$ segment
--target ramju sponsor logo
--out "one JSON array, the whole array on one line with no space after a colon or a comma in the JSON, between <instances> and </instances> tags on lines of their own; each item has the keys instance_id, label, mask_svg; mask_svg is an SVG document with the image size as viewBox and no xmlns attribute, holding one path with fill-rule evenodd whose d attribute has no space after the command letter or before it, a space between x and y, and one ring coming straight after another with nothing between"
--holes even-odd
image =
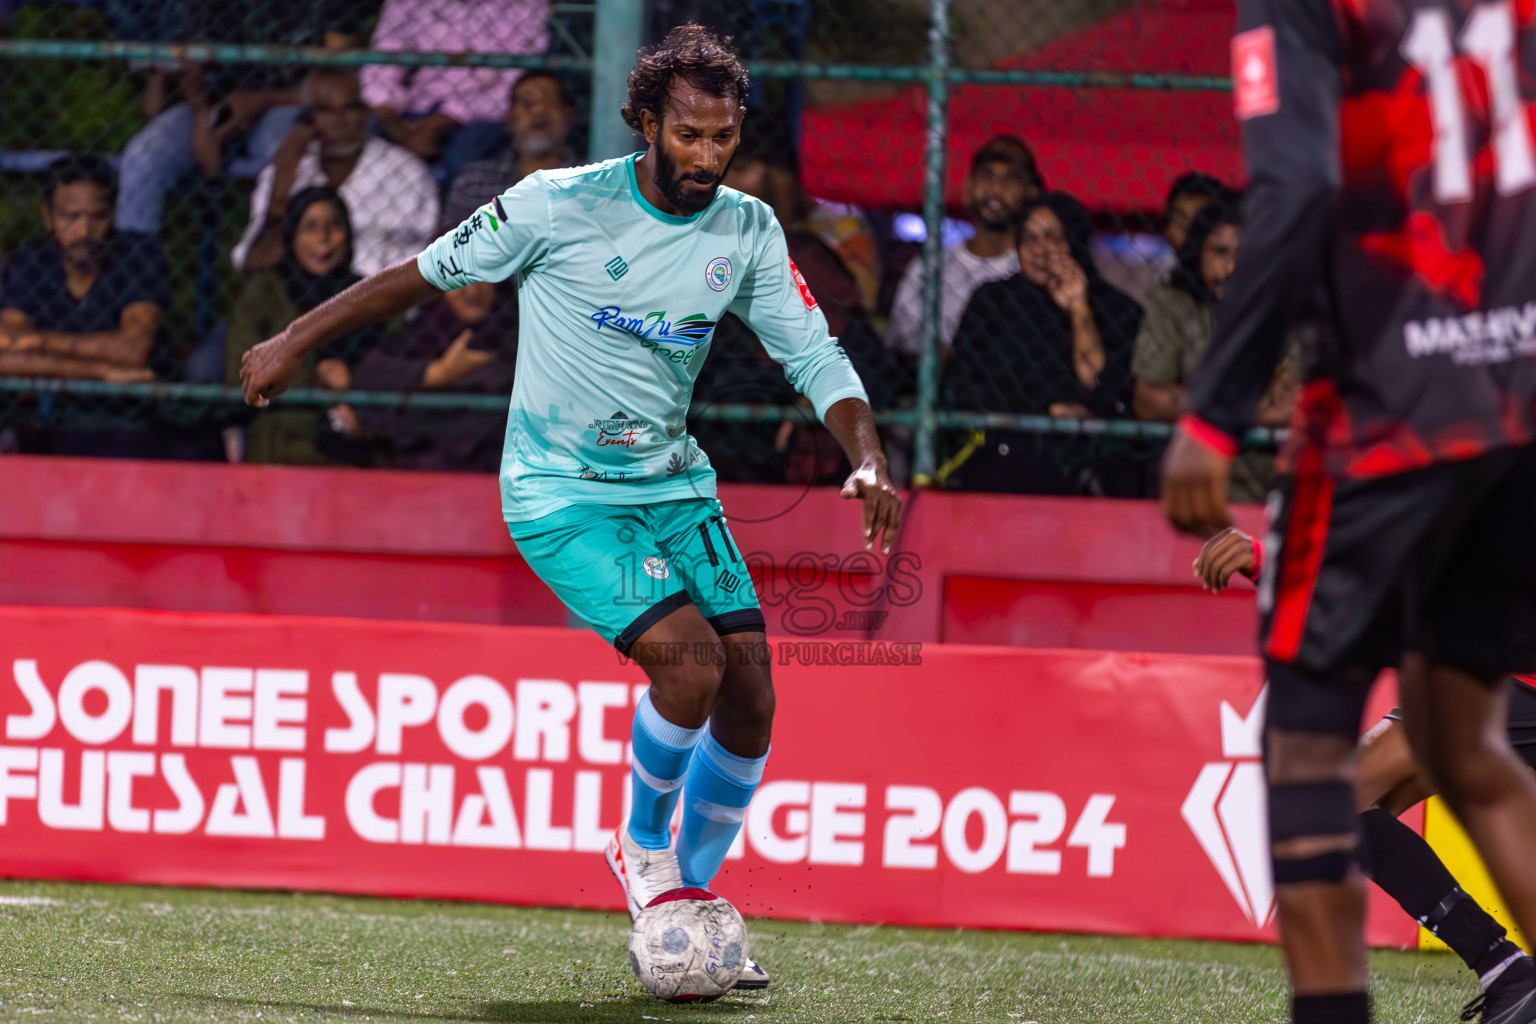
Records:
<instances>
[{"instance_id":1,"label":"ramju sponsor logo","mask_svg":"<svg viewBox=\"0 0 1536 1024\"><path fill-rule=\"evenodd\" d=\"M709 340L716 324L700 312L674 321L669 319L666 311L653 311L642 317L626 317L619 306L605 306L590 316L599 331L606 327L636 336L644 348L661 358L673 363L688 366L699 353L701 345ZM672 348L662 346L681 346Z\"/></svg>"},{"instance_id":2,"label":"ramju sponsor logo","mask_svg":"<svg viewBox=\"0 0 1536 1024\"><path fill-rule=\"evenodd\" d=\"M666 311L649 312L642 317L627 317L619 306L605 306L590 316L599 330L608 327L633 335L640 339L686 346L696 346L708 341L716 325L702 313L691 314L674 321L669 319Z\"/></svg>"}]
</instances>

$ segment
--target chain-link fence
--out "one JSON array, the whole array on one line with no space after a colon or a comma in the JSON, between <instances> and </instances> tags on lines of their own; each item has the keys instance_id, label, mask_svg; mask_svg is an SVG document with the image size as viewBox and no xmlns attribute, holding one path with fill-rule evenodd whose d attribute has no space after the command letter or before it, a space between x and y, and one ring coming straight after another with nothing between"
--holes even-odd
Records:
<instances>
[{"instance_id":1,"label":"chain-link fence","mask_svg":"<svg viewBox=\"0 0 1536 1024\"><path fill-rule=\"evenodd\" d=\"M618 116L591 99L614 84L601 21L628 18L649 42L689 19L732 35L755 78L742 144L726 182L770 203L786 231L792 256L865 383L898 478L922 485L1034 493L1144 495L1239 244L1241 167L1224 70L1231 4L1215 0L675 0L308 0L96 0L12 5L0 49L0 247L6 266L0 313L0 450L494 471L498 464L518 341L516 288L475 285L313 354L296 388L269 411L247 410L234 388L241 353L355 281L417 251L529 171L586 162ZM839 451L749 330L729 315L718 326L696 387L690 425L724 480L834 483L846 469ZM1262 412L1265 425L1282 427L1294 400L1295 370L1285 371ZM1261 451L1239 477L1238 497L1255 497L1270 470Z\"/></svg>"}]
</instances>

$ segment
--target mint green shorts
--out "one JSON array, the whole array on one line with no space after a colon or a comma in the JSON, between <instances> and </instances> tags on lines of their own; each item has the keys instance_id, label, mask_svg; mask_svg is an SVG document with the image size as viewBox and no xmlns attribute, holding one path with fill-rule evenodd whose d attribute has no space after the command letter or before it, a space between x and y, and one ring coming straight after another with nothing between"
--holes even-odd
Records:
<instances>
[{"instance_id":1,"label":"mint green shorts","mask_svg":"<svg viewBox=\"0 0 1536 1024\"><path fill-rule=\"evenodd\" d=\"M748 568L730 536L721 505L716 498L693 498L641 505L576 504L531 521L507 524L521 556L568 608L627 655L634 642L655 623L683 605L695 604L718 635L765 630L765 624Z\"/></svg>"}]
</instances>

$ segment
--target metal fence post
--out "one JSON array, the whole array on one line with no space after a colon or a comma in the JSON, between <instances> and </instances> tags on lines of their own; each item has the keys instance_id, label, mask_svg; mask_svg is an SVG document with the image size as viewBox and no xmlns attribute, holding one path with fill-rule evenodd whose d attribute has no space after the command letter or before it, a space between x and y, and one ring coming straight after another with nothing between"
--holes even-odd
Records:
<instances>
[{"instance_id":1,"label":"metal fence post","mask_svg":"<svg viewBox=\"0 0 1536 1024\"><path fill-rule=\"evenodd\" d=\"M620 107L627 101L627 76L641 42L644 6L644 0L597 0L594 21L594 40L591 77L592 101L589 158L595 162L633 152L633 133L619 116Z\"/></svg>"},{"instance_id":2,"label":"metal fence post","mask_svg":"<svg viewBox=\"0 0 1536 1024\"><path fill-rule=\"evenodd\" d=\"M930 55L927 79L928 101L924 196L925 239L920 258L923 262L921 347L919 360L917 406L918 419L913 474L914 486L930 486L936 467L935 443L938 360L941 330L942 266L942 225L945 207L945 164L947 141L947 114L950 29L950 0L931 0Z\"/></svg>"}]
</instances>

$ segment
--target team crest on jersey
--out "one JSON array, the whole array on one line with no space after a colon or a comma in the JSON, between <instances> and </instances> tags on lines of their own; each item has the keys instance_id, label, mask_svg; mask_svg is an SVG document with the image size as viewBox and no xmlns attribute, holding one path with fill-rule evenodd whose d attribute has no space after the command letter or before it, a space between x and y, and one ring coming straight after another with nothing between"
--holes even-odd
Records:
<instances>
[{"instance_id":1,"label":"team crest on jersey","mask_svg":"<svg viewBox=\"0 0 1536 1024\"><path fill-rule=\"evenodd\" d=\"M650 577L660 580L669 579L670 571L664 560L658 556L647 556L642 563L642 569Z\"/></svg>"},{"instance_id":2,"label":"team crest on jersey","mask_svg":"<svg viewBox=\"0 0 1536 1024\"><path fill-rule=\"evenodd\" d=\"M733 270L731 262L727 257L719 257L710 261L706 268L706 282L711 289L718 292L723 291L728 287L731 281Z\"/></svg>"}]
</instances>

